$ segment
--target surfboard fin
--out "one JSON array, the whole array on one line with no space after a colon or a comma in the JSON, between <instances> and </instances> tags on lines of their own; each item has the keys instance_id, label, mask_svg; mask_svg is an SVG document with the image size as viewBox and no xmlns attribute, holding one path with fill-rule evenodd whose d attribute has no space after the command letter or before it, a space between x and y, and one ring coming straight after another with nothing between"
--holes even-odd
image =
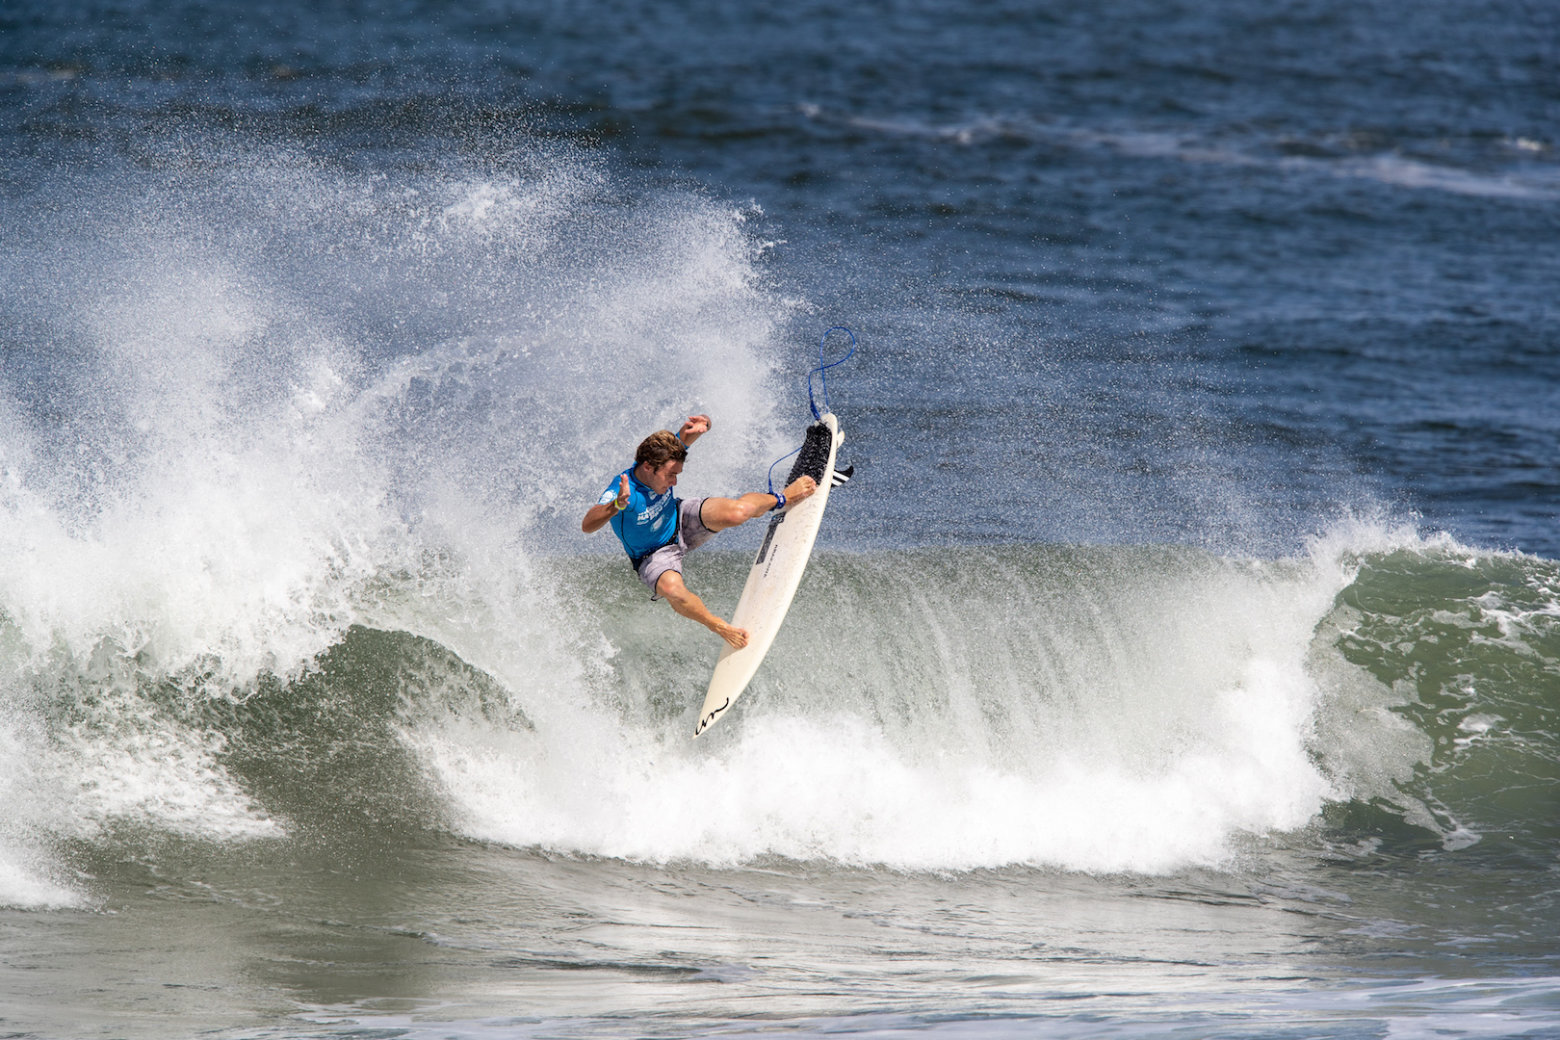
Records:
<instances>
[{"instance_id":1,"label":"surfboard fin","mask_svg":"<svg viewBox=\"0 0 1560 1040\"><path fill-rule=\"evenodd\" d=\"M849 466L842 468L837 468L832 471L830 480L832 487L837 487L846 483L852 478L854 471L854 466Z\"/></svg>"}]
</instances>

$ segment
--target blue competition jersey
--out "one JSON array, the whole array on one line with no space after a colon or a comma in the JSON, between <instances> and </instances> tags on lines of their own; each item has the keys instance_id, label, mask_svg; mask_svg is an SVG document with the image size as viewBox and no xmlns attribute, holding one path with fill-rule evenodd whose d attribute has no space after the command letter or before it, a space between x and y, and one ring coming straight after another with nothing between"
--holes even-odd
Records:
<instances>
[{"instance_id":1,"label":"blue competition jersey","mask_svg":"<svg viewBox=\"0 0 1560 1040\"><path fill-rule=\"evenodd\" d=\"M678 501L670 490L658 496L647 486L636 479L631 468L623 472L629 479L630 498L627 507L612 518L610 523L631 559L636 560L665 545L675 541L677 535ZM598 502L602 504L612 502L618 495L619 477L614 477Z\"/></svg>"}]
</instances>

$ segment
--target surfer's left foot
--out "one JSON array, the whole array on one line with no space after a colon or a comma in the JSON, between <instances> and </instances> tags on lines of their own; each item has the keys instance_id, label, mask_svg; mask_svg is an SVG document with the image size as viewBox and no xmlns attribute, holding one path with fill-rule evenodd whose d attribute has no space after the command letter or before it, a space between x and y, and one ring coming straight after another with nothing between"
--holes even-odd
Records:
<instances>
[{"instance_id":1,"label":"surfer's left foot","mask_svg":"<svg viewBox=\"0 0 1560 1040\"><path fill-rule=\"evenodd\" d=\"M731 625L720 621L717 625L711 626L714 631L734 649L742 649L749 643L749 636L746 630Z\"/></svg>"},{"instance_id":2,"label":"surfer's left foot","mask_svg":"<svg viewBox=\"0 0 1560 1040\"><path fill-rule=\"evenodd\" d=\"M810 476L805 475L800 477L785 488L783 493L787 506L805 499L815 493L817 489L816 481Z\"/></svg>"}]
</instances>

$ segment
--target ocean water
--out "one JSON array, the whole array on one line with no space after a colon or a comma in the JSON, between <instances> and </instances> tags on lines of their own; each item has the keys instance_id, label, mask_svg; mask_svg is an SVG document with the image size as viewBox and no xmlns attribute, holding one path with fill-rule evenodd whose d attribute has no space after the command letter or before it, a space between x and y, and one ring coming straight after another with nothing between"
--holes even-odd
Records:
<instances>
[{"instance_id":1,"label":"ocean water","mask_svg":"<svg viewBox=\"0 0 1560 1040\"><path fill-rule=\"evenodd\" d=\"M1525 0L932 3L268 3L10 0L0 8L0 1036L33 1038L984 1037L1560 1037L1560 79L1560 7ZM697 744L689 738L719 641L646 597L606 535L582 536L578 519L645 433L701 411L715 418L679 485L685 495L750 491L800 438L820 335L843 323L861 347L827 382L857 478L836 492L791 617L748 695ZM760 533L753 524L694 554L688 579L718 613L730 614Z\"/></svg>"}]
</instances>

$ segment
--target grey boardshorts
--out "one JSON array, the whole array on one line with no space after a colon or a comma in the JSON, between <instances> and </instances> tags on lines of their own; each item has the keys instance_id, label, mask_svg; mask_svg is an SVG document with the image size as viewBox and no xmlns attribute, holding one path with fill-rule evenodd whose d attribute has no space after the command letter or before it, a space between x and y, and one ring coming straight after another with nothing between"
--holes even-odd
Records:
<instances>
[{"instance_id":1,"label":"grey boardshorts","mask_svg":"<svg viewBox=\"0 0 1560 1040\"><path fill-rule=\"evenodd\" d=\"M679 501L677 538L640 559L636 568L639 577L651 591L653 600L661 598L656 594L656 585L661 576L669 570L682 574L683 559L688 552L701 546L717 533L706 527L701 518L701 509L704 498L693 498Z\"/></svg>"}]
</instances>

